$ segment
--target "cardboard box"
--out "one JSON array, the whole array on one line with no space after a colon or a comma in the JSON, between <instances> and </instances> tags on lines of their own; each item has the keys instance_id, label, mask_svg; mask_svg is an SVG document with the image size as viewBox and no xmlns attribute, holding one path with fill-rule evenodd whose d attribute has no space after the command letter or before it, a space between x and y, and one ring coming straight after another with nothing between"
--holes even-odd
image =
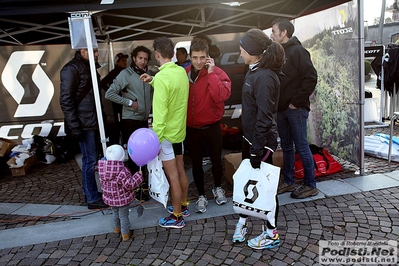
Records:
<instances>
[{"instance_id":1,"label":"cardboard box","mask_svg":"<svg viewBox=\"0 0 399 266\"><path fill-rule=\"evenodd\" d=\"M233 185L233 176L235 172L238 168L242 160L242 154L240 153L232 153L224 156L225 170L225 175L226 179L229 183Z\"/></svg>"},{"instance_id":2,"label":"cardboard box","mask_svg":"<svg viewBox=\"0 0 399 266\"><path fill-rule=\"evenodd\" d=\"M33 165L37 164L38 163L36 154L34 154L29 157L25 159L24 164L25 165L17 167L13 166L16 162L16 157L17 155L12 157L11 159L7 161L7 163L10 167L12 175L13 176L23 176L27 174Z\"/></svg>"},{"instance_id":3,"label":"cardboard box","mask_svg":"<svg viewBox=\"0 0 399 266\"><path fill-rule=\"evenodd\" d=\"M280 173L282 173L283 168L284 164L283 157L283 153L282 149L277 149L273 154L273 165L280 167L281 169Z\"/></svg>"},{"instance_id":4,"label":"cardboard box","mask_svg":"<svg viewBox=\"0 0 399 266\"><path fill-rule=\"evenodd\" d=\"M2 138L0 138L0 157L4 157L8 156L11 152L12 148L18 144L17 142L10 140Z\"/></svg>"}]
</instances>

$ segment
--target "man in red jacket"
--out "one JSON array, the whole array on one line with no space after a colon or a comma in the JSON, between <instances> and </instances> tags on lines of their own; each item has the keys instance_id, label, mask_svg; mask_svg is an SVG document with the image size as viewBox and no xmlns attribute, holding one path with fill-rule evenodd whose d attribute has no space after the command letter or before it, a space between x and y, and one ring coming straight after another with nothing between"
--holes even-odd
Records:
<instances>
[{"instance_id":1,"label":"man in red jacket","mask_svg":"<svg viewBox=\"0 0 399 266\"><path fill-rule=\"evenodd\" d=\"M214 188L211 190L218 206L227 202L224 191L221 187L221 181L223 174L223 169L221 157L222 149L222 138L220 125L220 121L224 113L224 101L230 97L231 91L231 81L228 76L223 70L216 66L213 59L209 55L209 38L205 36L200 37L196 37L192 40L190 48L190 58L193 64L186 69L190 83L189 100L188 105L186 143L188 147L188 152L192 160L192 172L199 196L196 205L195 211L199 213L204 213L208 203L204 186L204 172L202 167L202 163L204 143L209 147L210 157L212 165L212 171L214 179Z\"/></svg>"}]
</instances>

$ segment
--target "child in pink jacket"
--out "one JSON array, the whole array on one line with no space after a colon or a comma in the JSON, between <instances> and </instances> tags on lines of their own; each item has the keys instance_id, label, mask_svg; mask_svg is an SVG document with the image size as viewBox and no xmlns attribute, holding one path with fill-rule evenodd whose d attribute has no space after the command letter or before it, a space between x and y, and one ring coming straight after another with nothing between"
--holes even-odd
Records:
<instances>
[{"instance_id":1,"label":"child in pink jacket","mask_svg":"<svg viewBox=\"0 0 399 266\"><path fill-rule=\"evenodd\" d=\"M129 216L129 205L134 201L135 197L134 189L138 187L143 181L143 177L140 172L136 172L133 176L128 168L125 167L124 162L127 158L124 149L119 145L111 145L106 150L106 157L98 162L98 169L102 191L103 191L102 197L104 202L111 207L113 212L114 230L115 233L122 233L122 241L129 241L131 234Z\"/></svg>"}]
</instances>

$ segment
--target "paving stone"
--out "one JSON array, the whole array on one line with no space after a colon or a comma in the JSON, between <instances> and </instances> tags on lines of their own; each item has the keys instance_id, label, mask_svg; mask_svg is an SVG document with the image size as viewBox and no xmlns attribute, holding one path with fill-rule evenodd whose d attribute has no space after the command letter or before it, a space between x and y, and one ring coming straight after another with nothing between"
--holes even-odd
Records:
<instances>
[{"instance_id":1,"label":"paving stone","mask_svg":"<svg viewBox=\"0 0 399 266\"><path fill-rule=\"evenodd\" d=\"M112 233L83 237L8 249L0 250L0 265L103 265L218 265L318 265L318 240L345 239L353 240L368 239L399 239L399 187L373 191L356 193L320 199L314 201L298 202L280 206L278 230L282 244L279 248L271 250L253 250L245 244L232 244L231 239L238 218L236 214L201 219L189 221L184 229L166 229L156 226L133 230L134 241L121 242L118 236ZM34 172L24 178L27 183L20 182L4 194L0 194L0 202L20 202L33 203L32 199L24 198L22 191L25 185L32 186L37 193L43 192L43 197L36 196L35 200L47 201L53 204L67 204L81 206L85 205L79 182L80 174L74 174L70 178L71 168L76 169L75 173L80 172L72 161L68 167L57 166L56 174L37 176ZM70 183L67 187L68 193L63 193L63 185L55 193L47 194L48 188L42 189L35 185L45 176L48 183L60 178L61 172L63 182ZM258 219L250 219L250 238L260 234L260 225L264 223ZM36 224L62 221L41 220L37 220L13 225L8 228L28 227ZM206 172L206 192L212 187L211 172ZM382 159L373 166L385 171L386 164ZM196 194L195 185L190 184L189 193ZM395 163L392 170L399 169L399 164ZM7 226L0 225L0 230L7 230ZM0 192L4 191L3 185L11 180L0 185ZM348 174L345 178L353 177L353 172ZM0 219L7 219L2 214ZM7 198L12 200L3 201Z\"/></svg>"}]
</instances>

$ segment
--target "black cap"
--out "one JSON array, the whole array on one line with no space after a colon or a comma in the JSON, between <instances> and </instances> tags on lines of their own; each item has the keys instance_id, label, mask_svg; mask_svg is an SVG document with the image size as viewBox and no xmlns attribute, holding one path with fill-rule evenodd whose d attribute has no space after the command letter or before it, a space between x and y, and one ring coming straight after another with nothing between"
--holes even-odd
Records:
<instances>
[{"instance_id":1,"label":"black cap","mask_svg":"<svg viewBox=\"0 0 399 266\"><path fill-rule=\"evenodd\" d=\"M127 54L119 53L117 54L116 55L114 61L115 65L120 59L124 58L128 58L128 55Z\"/></svg>"}]
</instances>

